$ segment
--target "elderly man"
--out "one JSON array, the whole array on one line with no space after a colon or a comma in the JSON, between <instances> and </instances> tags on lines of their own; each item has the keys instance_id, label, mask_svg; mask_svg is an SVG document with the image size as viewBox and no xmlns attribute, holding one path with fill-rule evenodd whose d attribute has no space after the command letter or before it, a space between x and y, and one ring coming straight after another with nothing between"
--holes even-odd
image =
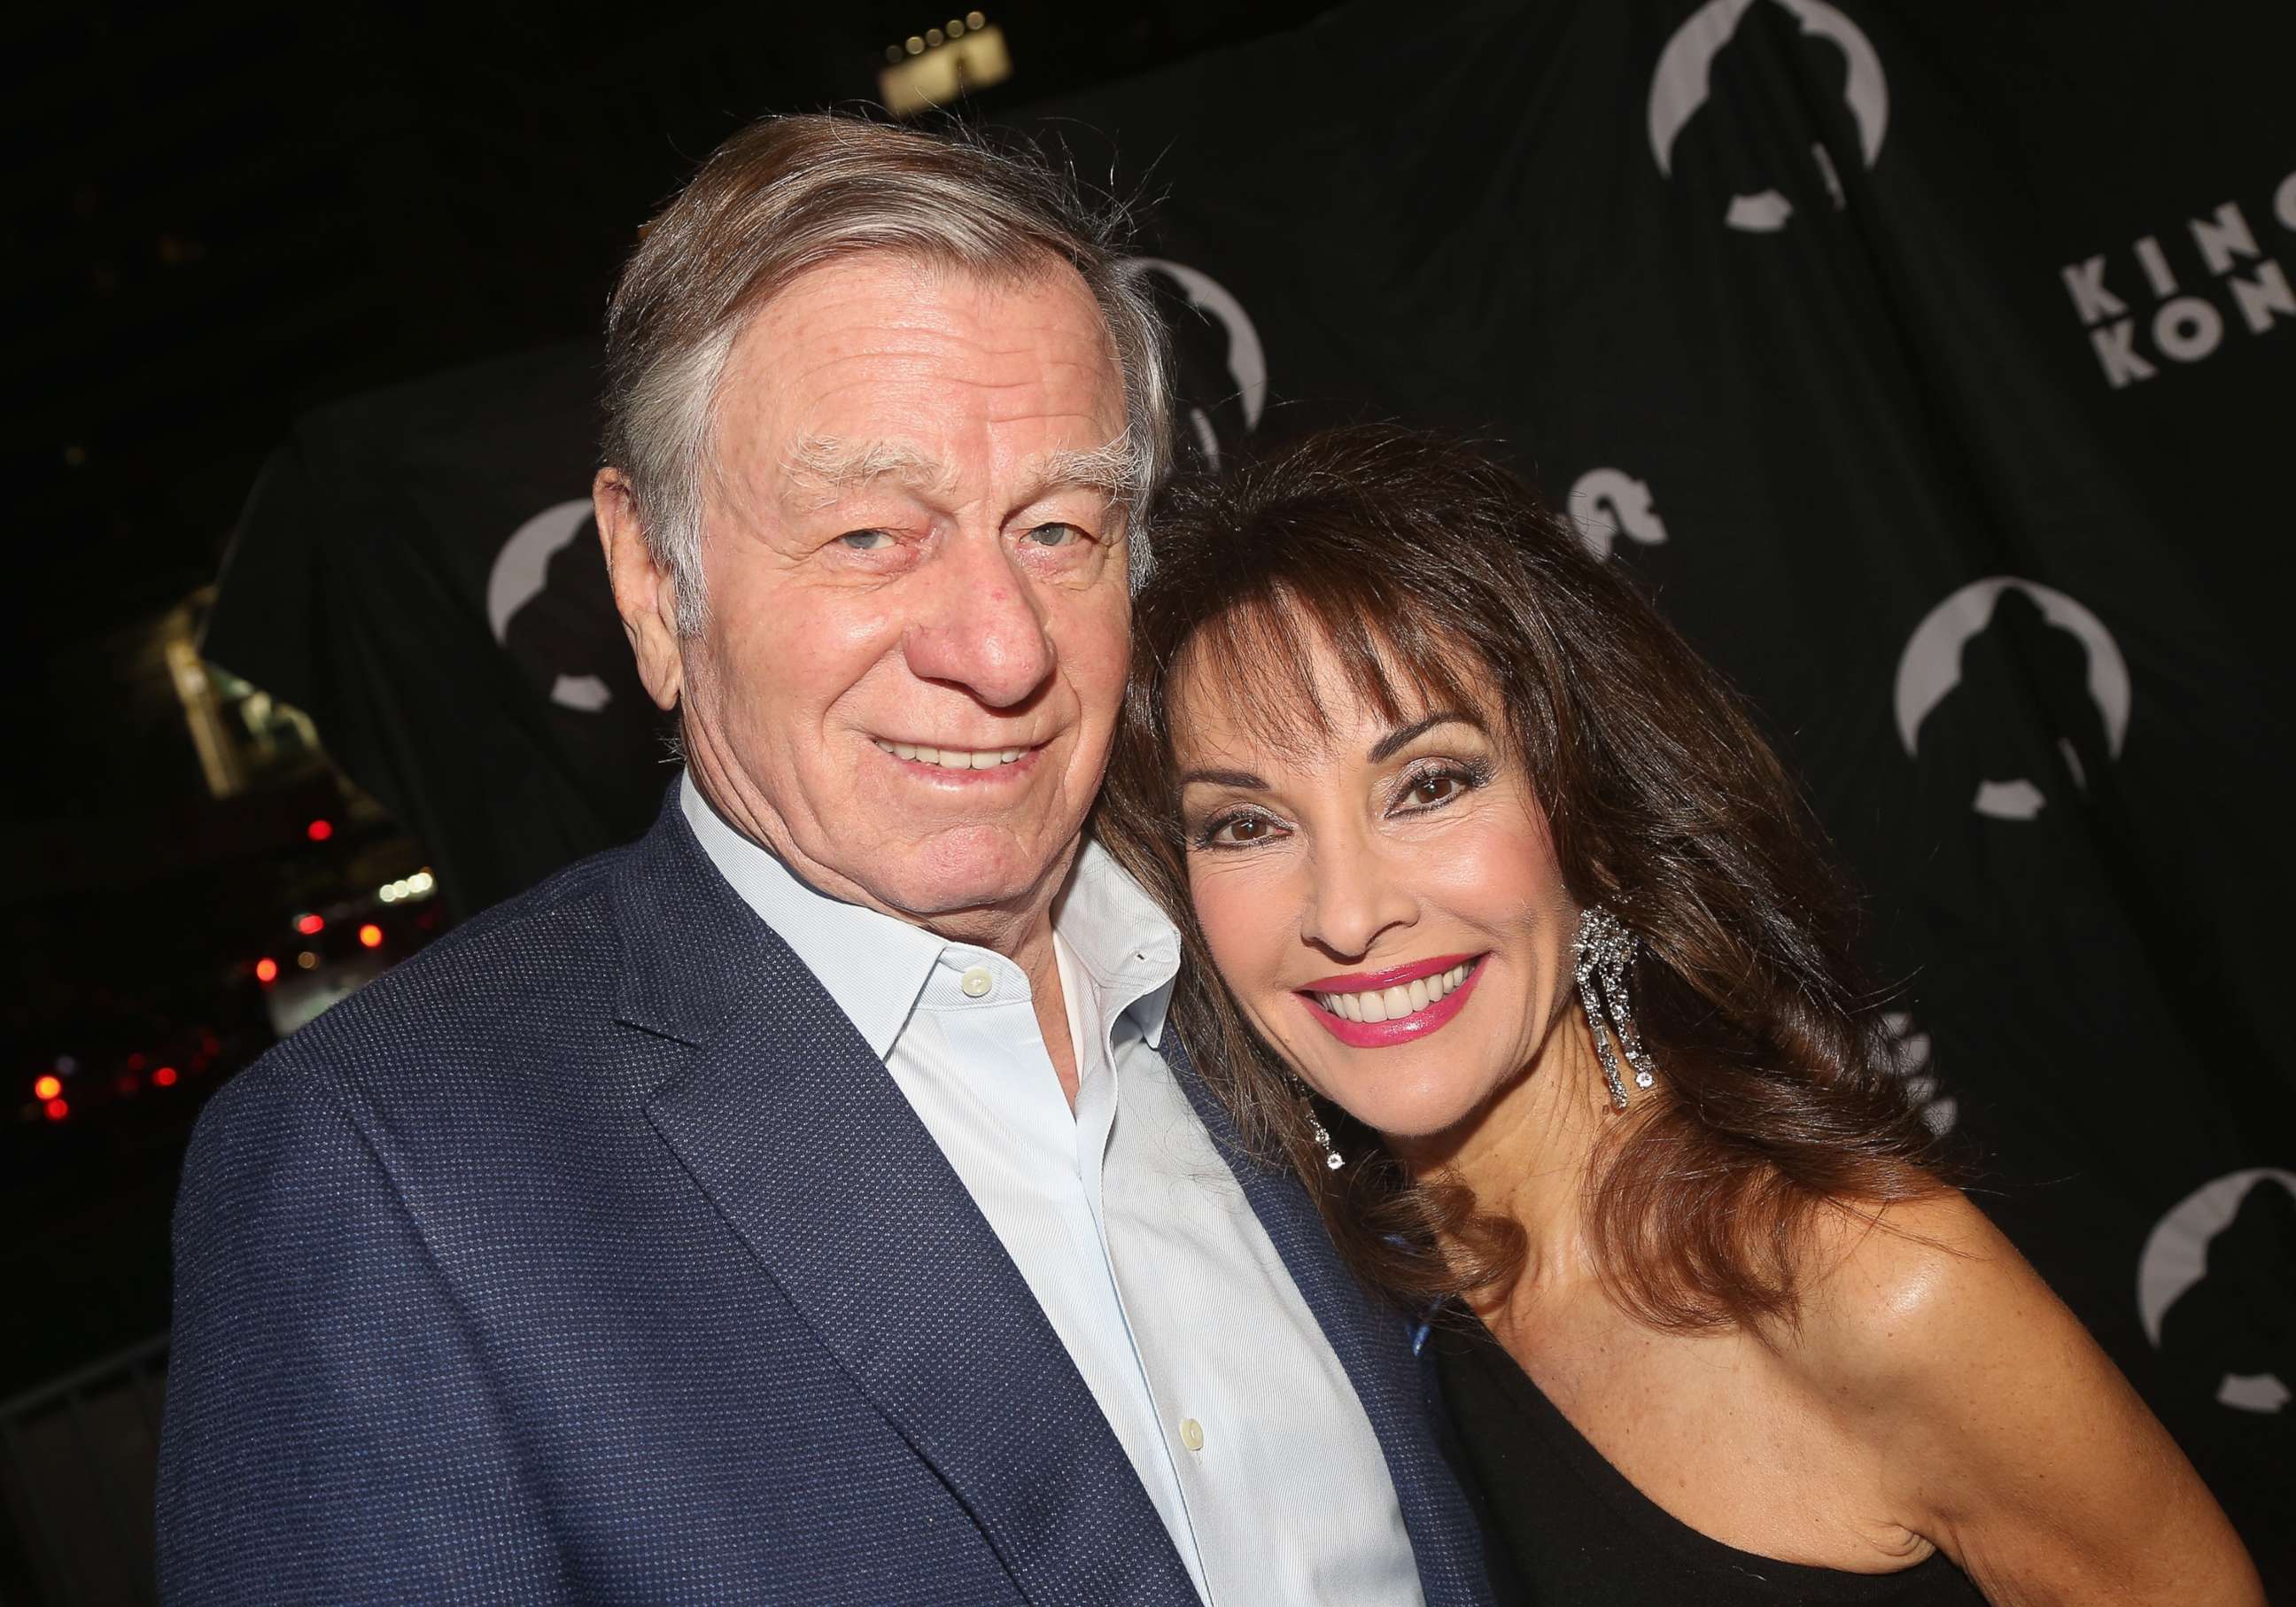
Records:
<instances>
[{"instance_id":1,"label":"elderly man","mask_svg":"<svg viewBox=\"0 0 2296 1607\"><path fill-rule=\"evenodd\" d=\"M1161 459L1166 410L1153 318L1105 237L1035 164L855 120L791 118L736 135L653 223L611 313L608 461L594 494L613 587L645 685L679 715L687 767L652 832L477 919L284 1044L218 1097L193 1144L178 1220L179 1293L160 1502L162 1587L170 1601L1462 1603L1483 1599L1478 1537L1434 1445L1406 1328L1350 1283L1290 1181L1241 1157L1162 1024L1177 935L1082 832L1121 698L1139 505Z\"/></svg>"}]
</instances>

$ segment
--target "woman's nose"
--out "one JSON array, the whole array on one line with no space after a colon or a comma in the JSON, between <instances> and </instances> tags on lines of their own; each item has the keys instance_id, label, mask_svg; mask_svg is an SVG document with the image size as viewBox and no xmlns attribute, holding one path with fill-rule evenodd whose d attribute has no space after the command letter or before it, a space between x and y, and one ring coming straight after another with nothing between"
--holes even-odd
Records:
<instances>
[{"instance_id":1,"label":"woman's nose","mask_svg":"<svg viewBox=\"0 0 2296 1607\"><path fill-rule=\"evenodd\" d=\"M1400 868L1385 858L1366 837L1357 833L1338 842L1327 838L1308 859L1308 884L1301 924L1302 937L1338 959L1353 960L1367 955L1382 934L1414 923L1419 899Z\"/></svg>"}]
</instances>

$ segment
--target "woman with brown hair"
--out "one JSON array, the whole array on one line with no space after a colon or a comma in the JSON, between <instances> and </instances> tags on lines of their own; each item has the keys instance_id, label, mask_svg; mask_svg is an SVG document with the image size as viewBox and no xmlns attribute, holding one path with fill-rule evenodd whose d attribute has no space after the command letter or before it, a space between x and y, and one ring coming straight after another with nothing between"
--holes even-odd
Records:
<instances>
[{"instance_id":1,"label":"woman with brown hair","mask_svg":"<svg viewBox=\"0 0 2296 1607\"><path fill-rule=\"evenodd\" d=\"M1464 448L1387 429L1320 435L1222 482L1181 488L1155 527L1155 571L1136 607L1134 678L1097 832L1179 921L1190 949L1172 1009L1182 1042L1257 1150L1287 1155L1358 1272L1411 1311L1438 1310L1431 1334L1464 1472L1485 1497L1500 1588L1546 1602L2260 1602L2260 1587L2239 1541L2189 1464L2075 1319L1936 1167L1849 954L1851 901L1794 786L1731 692L1630 586L1505 471Z\"/></svg>"}]
</instances>

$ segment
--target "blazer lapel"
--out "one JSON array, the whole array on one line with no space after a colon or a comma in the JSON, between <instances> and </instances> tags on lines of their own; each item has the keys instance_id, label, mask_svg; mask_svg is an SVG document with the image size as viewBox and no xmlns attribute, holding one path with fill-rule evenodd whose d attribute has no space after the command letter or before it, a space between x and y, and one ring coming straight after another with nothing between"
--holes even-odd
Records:
<instances>
[{"instance_id":1,"label":"blazer lapel","mask_svg":"<svg viewBox=\"0 0 2296 1607\"><path fill-rule=\"evenodd\" d=\"M876 1056L805 967L721 878L673 803L619 873L616 903L627 964L617 1018L634 1029L690 1047L646 1100L647 1113L664 1140L857 1385L965 1505L1031 1603L1194 1604L1194 1590L1158 1515L1084 1382L1002 1244Z\"/></svg>"},{"instance_id":2,"label":"blazer lapel","mask_svg":"<svg viewBox=\"0 0 2296 1607\"><path fill-rule=\"evenodd\" d=\"M1439 1409L1430 1369L1419 1363L1406 1318L1363 1286L1340 1259L1306 1191L1287 1170L1261 1161L1244 1149L1232 1118L1196 1074L1176 1035L1166 1034L1162 1050L1350 1378L1385 1455L1429 1607L1472 1607L1489 1602L1480 1529L1436 1439L1432 1414Z\"/></svg>"}]
</instances>

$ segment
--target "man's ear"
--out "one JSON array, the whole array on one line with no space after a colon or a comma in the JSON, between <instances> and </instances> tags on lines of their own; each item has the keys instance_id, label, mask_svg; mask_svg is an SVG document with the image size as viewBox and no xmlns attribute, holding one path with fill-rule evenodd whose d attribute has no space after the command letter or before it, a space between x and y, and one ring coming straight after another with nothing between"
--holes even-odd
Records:
<instances>
[{"instance_id":1,"label":"man's ear","mask_svg":"<svg viewBox=\"0 0 2296 1607\"><path fill-rule=\"evenodd\" d=\"M627 479L618 468L602 468L593 484L594 508L612 592L644 685L659 707L668 711L676 708L682 685L683 667L676 626L676 589L675 575L657 562L644 538L634 495Z\"/></svg>"}]
</instances>

